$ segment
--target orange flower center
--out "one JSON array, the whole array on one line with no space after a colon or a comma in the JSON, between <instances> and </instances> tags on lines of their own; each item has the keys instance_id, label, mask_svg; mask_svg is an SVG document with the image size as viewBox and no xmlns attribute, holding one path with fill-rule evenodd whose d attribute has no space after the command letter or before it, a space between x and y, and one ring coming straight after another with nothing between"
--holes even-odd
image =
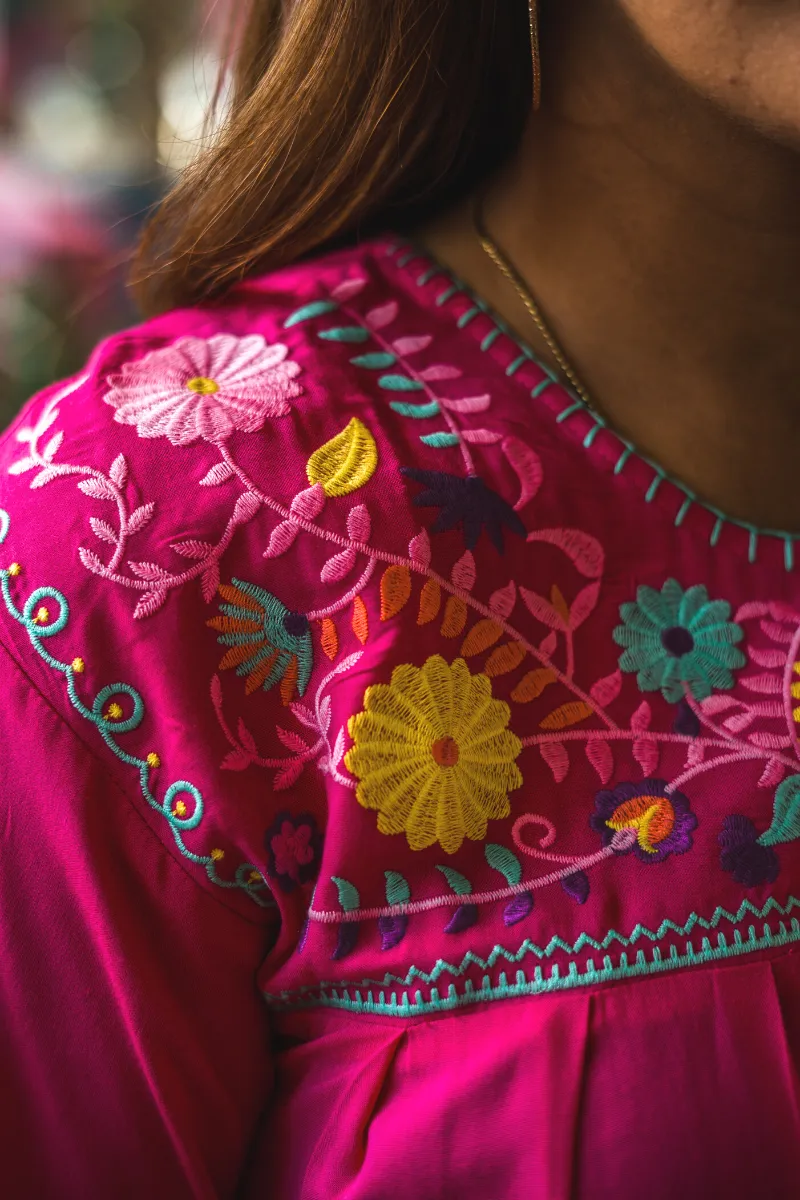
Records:
<instances>
[{"instance_id":1,"label":"orange flower center","mask_svg":"<svg viewBox=\"0 0 800 1200\"><path fill-rule=\"evenodd\" d=\"M187 389L199 395L211 395L217 393L220 389L218 384L212 379L205 377L196 377L188 381L186 385Z\"/></svg>"},{"instance_id":2,"label":"orange flower center","mask_svg":"<svg viewBox=\"0 0 800 1200\"><path fill-rule=\"evenodd\" d=\"M457 743L451 736L446 736L433 743L431 748L431 752L435 762L440 766L446 768L454 767L458 763L459 757L459 748Z\"/></svg>"}]
</instances>

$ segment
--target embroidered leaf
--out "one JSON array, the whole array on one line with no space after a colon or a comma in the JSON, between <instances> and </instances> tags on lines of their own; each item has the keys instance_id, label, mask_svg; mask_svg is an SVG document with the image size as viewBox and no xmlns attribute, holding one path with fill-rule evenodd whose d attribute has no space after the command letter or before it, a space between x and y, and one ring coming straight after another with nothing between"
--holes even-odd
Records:
<instances>
[{"instance_id":1,"label":"embroidered leaf","mask_svg":"<svg viewBox=\"0 0 800 1200\"><path fill-rule=\"evenodd\" d=\"M349 538L358 543L367 543L371 535L371 518L366 505L360 504L353 507L348 514L347 526Z\"/></svg>"},{"instance_id":2,"label":"embroidered leaf","mask_svg":"<svg viewBox=\"0 0 800 1200\"><path fill-rule=\"evenodd\" d=\"M322 485L318 483L298 493L294 498L290 506L291 515L298 519L313 522L324 509L326 502L326 494Z\"/></svg>"},{"instance_id":3,"label":"embroidered leaf","mask_svg":"<svg viewBox=\"0 0 800 1200\"><path fill-rule=\"evenodd\" d=\"M524 602L533 616L556 631L566 631L565 622L560 614L543 597L520 586L519 590Z\"/></svg>"},{"instance_id":4,"label":"embroidered leaf","mask_svg":"<svg viewBox=\"0 0 800 1200\"><path fill-rule=\"evenodd\" d=\"M154 615L164 604L167 598L168 593L164 590L155 590L145 593L139 601L134 611L134 619L142 619Z\"/></svg>"},{"instance_id":5,"label":"embroidered leaf","mask_svg":"<svg viewBox=\"0 0 800 1200\"><path fill-rule=\"evenodd\" d=\"M346 912L352 912L358 910L360 906L360 896L355 886L348 881L339 877L332 876L332 881L337 888L339 901L341 908Z\"/></svg>"},{"instance_id":6,"label":"embroidered leaf","mask_svg":"<svg viewBox=\"0 0 800 1200\"><path fill-rule=\"evenodd\" d=\"M738 707L740 702L728 695L718 693L711 696L701 702L701 708L706 715L716 715L734 708Z\"/></svg>"},{"instance_id":7,"label":"embroidered leaf","mask_svg":"<svg viewBox=\"0 0 800 1200\"><path fill-rule=\"evenodd\" d=\"M220 765L222 770L237 771L244 771L250 767L252 760L251 756L239 749L235 749L225 756Z\"/></svg>"},{"instance_id":8,"label":"embroidered leaf","mask_svg":"<svg viewBox=\"0 0 800 1200\"><path fill-rule=\"evenodd\" d=\"M220 584L220 568L218 560L214 560L203 574L201 578L201 593L203 600L207 603L211 603L216 594Z\"/></svg>"},{"instance_id":9,"label":"embroidered leaf","mask_svg":"<svg viewBox=\"0 0 800 1200\"><path fill-rule=\"evenodd\" d=\"M468 880L461 874L452 868L440 865L437 868L445 877L452 891L459 896L466 896L472 894L472 887Z\"/></svg>"},{"instance_id":10,"label":"embroidered leaf","mask_svg":"<svg viewBox=\"0 0 800 1200\"><path fill-rule=\"evenodd\" d=\"M514 436L510 436L503 439L502 450L518 477L521 487L520 497L514 506L515 510L520 510L528 504L537 495L543 480L543 471L541 461L535 451L520 439Z\"/></svg>"},{"instance_id":11,"label":"embroidered leaf","mask_svg":"<svg viewBox=\"0 0 800 1200\"><path fill-rule=\"evenodd\" d=\"M338 769L345 755L346 740L345 729L341 728L337 737L332 755L332 766L334 770Z\"/></svg>"},{"instance_id":12,"label":"embroidered leaf","mask_svg":"<svg viewBox=\"0 0 800 1200\"><path fill-rule=\"evenodd\" d=\"M538 698L550 684L554 683L558 680L555 672L547 668L542 668L530 672L524 676L511 693L511 698L514 702L522 704L529 703Z\"/></svg>"},{"instance_id":13,"label":"embroidered leaf","mask_svg":"<svg viewBox=\"0 0 800 1200\"><path fill-rule=\"evenodd\" d=\"M751 725L754 720L756 715L754 709L745 709L747 710L727 718L723 722L724 727L733 733L741 733Z\"/></svg>"},{"instance_id":14,"label":"embroidered leaf","mask_svg":"<svg viewBox=\"0 0 800 1200\"><path fill-rule=\"evenodd\" d=\"M78 487L84 494L96 499L115 500L115 494L112 488L106 480L92 477L79 482Z\"/></svg>"},{"instance_id":15,"label":"embroidered leaf","mask_svg":"<svg viewBox=\"0 0 800 1200\"><path fill-rule=\"evenodd\" d=\"M59 477L60 471L56 468L46 468L41 471L31 480L30 487L33 489L38 489L46 485L53 480Z\"/></svg>"},{"instance_id":16,"label":"embroidered leaf","mask_svg":"<svg viewBox=\"0 0 800 1200\"><path fill-rule=\"evenodd\" d=\"M42 457L46 463L50 463L60 447L64 436L63 432L59 430L50 440L47 444L42 453Z\"/></svg>"},{"instance_id":17,"label":"embroidered leaf","mask_svg":"<svg viewBox=\"0 0 800 1200\"><path fill-rule=\"evenodd\" d=\"M412 593L412 583L410 569L403 565L392 565L385 571L381 581L380 589L381 595L381 620L386 621L397 615L407 605Z\"/></svg>"},{"instance_id":18,"label":"embroidered leaf","mask_svg":"<svg viewBox=\"0 0 800 1200\"><path fill-rule=\"evenodd\" d=\"M302 754L308 751L309 747L302 737L294 731L286 730L279 726L276 726L276 734L278 738L285 747L294 753ZM239 731L239 737L243 744L255 754L257 750L255 742L250 734L252 744L248 745L245 741L242 735L243 727L243 723L240 718Z\"/></svg>"},{"instance_id":19,"label":"embroidered leaf","mask_svg":"<svg viewBox=\"0 0 800 1200\"><path fill-rule=\"evenodd\" d=\"M145 562L132 562L129 564L133 573L139 578L150 581L161 581L170 578L169 573L156 564Z\"/></svg>"},{"instance_id":20,"label":"embroidered leaf","mask_svg":"<svg viewBox=\"0 0 800 1200\"><path fill-rule=\"evenodd\" d=\"M491 597L489 601L489 607L494 614L502 620L508 619L511 615L516 604L517 592L515 583L512 580L506 587L495 592Z\"/></svg>"},{"instance_id":21,"label":"embroidered leaf","mask_svg":"<svg viewBox=\"0 0 800 1200\"><path fill-rule=\"evenodd\" d=\"M332 714L332 701L330 696L325 696L319 704L319 721L323 732L326 736L331 724Z\"/></svg>"},{"instance_id":22,"label":"embroidered leaf","mask_svg":"<svg viewBox=\"0 0 800 1200\"><path fill-rule=\"evenodd\" d=\"M304 322L337 310L338 306L334 301L317 301L306 305L296 310L288 317L284 323L284 328L288 329Z\"/></svg>"},{"instance_id":23,"label":"embroidered leaf","mask_svg":"<svg viewBox=\"0 0 800 1200\"><path fill-rule=\"evenodd\" d=\"M546 742L539 745L541 755L551 770L556 782L561 783L569 773L570 765L568 753L564 745L559 742Z\"/></svg>"},{"instance_id":24,"label":"embroidered leaf","mask_svg":"<svg viewBox=\"0 0 800 1200\"><path fill-rule=\"evenodd\" d=\"M460 445L460 434L442 431L432 434L421 436L420 440L426 445L436 448L446 448Z\"/></svg>"},{"instance_id":25,"label":"embroidered leaf","mask_svg":"<svg viewBox=\"0 0 800 1200\"><path fill-rule=\"evenodd\" d=\"M370 334L368 330L359 326L351 326L347 327L338 327L318 332L319 339L341 343L362 343L370 339Z\"/></svg>"},{"instance_id":26,"label":"embroidered leaf","mask_svg":"<svg viewBox=\"0 0 800 1200\"><path fill-rule=\"evenodd\" d=\"M608 742L600 739L590 739L587 744L586 749L587 758L595 770L603 785L607 785L613 775L614 767L613 754Z\"/></svg>"},{"instance_id":27,"label":"embroidered leaf","mask_svg":"<svg viewBox=\"0 0 800 1200\"><path fill-rule=\"evenodd\" d=\"M658 744L653 738L639 738L634 741L632 749L634 758L640 766L645 777L653 776L658 767L659 757L659 749Z\"/></svg>"},{"instance_id":28,"label":"embroidered leaf","mask_svg":"<svg viewBox=\"0 0 800 1200\"><path fill-rule=\"evenodd\" d=\"M463 373L458 367L441 364L437 364L426 368L420 372L420 377L427 382L434 382L458 379Z\"/></svg>"},{"instance_id":29,"label":"embroidered leaf","mask_svg":"<svg viewBox=\"0 0 800 1200\"><path fill-rule=\"evenodd\" d=\"M748 651L749 658L758 665L767 668L784 668L786 659L785 653L779 650L765 649L761 649L750 647Z\"/></svg>"},{"instance_id":30,"label":"embroidered leaf","mask_svg":"<svg viewBox=\"0 0 800 1200\"><path fill-rule=\"evenodd\" d=\"M211 468L207 473L200 481L200 485L205 487L218 486L235 476L234 470L225 462L220 462Z\"/></svg>"},{"instance_id":31,"label":"embroidered leaf","mask_svg":"<svg viewBox=\"0 0 800 1200\"><path fill-rule=\"evenodd\" d=\"M254 736L247 727L242 717L240 717L238 723L238 735L241 745L255 756L258 752ZM278 730L279 738L282 731ZM303 749L307 749L304 743Z\"/></svg>"},{"instance_id":32,"label":"embroidered leaf","mask_svg":"<svg viewBox=\"0 0 800 1200\"><path fill-rule=\"evenodd\" d=\"M299 527L294 521L283 521L272 531L268 545L262 556L266 559L277 558L286 553L294 544L299 532Z\"/></svg>"},{"instance_id":33,"label":"embroidered leaf","mask_svg":"<svg viewBox=\"0 0 800 1200\"><path fill-rule=\"evenodd\" d=\"M474 557L471 551L467 550L456 563L452 570L451 579L454 586L466 592L471 592L476 582L476 567Z\"/></svg>"},{"instance_id":34,"label":"embroidered leaf","mask_svg":"<svg viewBox=\"0 0 800 1200\"><path fill-rule=\"evenodd\" d=\"M551 589L551 600L552 606L567 627L570 623L570 609L558 586L554 584Z\"/></svg>"},{"instance_id":35,"label":"embroidered leaf","mask_svg":"<svg viewBox=\"0 0 800 1200\"><path fill-rule=\"evenodd\" d=\"M792 746L793 742L791 737L768 733L768 732L759 731L752 734L748 737L748 741L752 744L762 749L773 750L779 750L786 749Z\"/></svg>"},{"instance_id":36,"label":"embroidered leaf","mask_svg":"<svg viewBox=\"0 0 800 1200\"><path fill-rule=\"evenodd\" d=\"M502 434L488 429L461 429L461 439L471 444L495 444L502 440Z\"/></svg>"},{"instance_id":37,"label":"embroidered leaf","mask_svg":"<svg viewBox=\"0 0 800 1200\"><path fill-rule=\"evenodd\" d=\"M775 787L782 781L786 768L780 760L773 758L768 761L759 780L758 787L769 788Z\"/></svg>"},{"instance_id":38,"label":"embroidered leaf","mask_svg":"<svg viewBox=\"0 0 800 1200\"><path fill-rule=\"evenodd\" d=\"M599 598L600 590L600 583L593 583L582 590L573 602L569 620L570 628L574 631L580 627L595 609Z\"/></svg>"},{"instance_id":39,"label":"embroidered leaf","mask_svg":"<svg viewBox=\"0 0 800 1200\"><path fill-rule=\"evenodd\" d=\"M502 627L490 619L483 619L476 624L470 632L464 642L461 649L461 657L466 659L482 653L494 645L503 635L504 631Z\"/></svg>"},{"instance_id":40,"label":"embroidered leaf","mask_svg":"<svg viewBox=\"0 0 800 1200\"><path fill-rule=\"evenodd\" d=\"M222 707L222 686L220 676L215 674L212 678L210 686L210 691L213 705L218 709Z\"/></svg>"},{"instance_id":41,"label":"embroidered leaf","mask_svg":"<svg viewBox=\"0 0 800 1200\"><path fill-rule=\"evenodd\" d=\"M333 583L341 581L352 571L356 564L357 552L353 547L329 558L322 568L320 578L324 583Z\"/></svg>"},{"instance_id":42,"label":"embroidered leaf","mask_svg":"<svg viewBox=\"0 0 800 1200\"><path fill-rule=\"evenodd\" d=\"M794 636L794 630L770 621L761 621L761 630L774 642L786 645L790 645Z\"/></svg>"},{"instance_id":43,"label":"embroidered leaf","mask_svg":"<svg viewBox=\"0 0 800 1200\"><path fill-rule=\"evenodd\" d=\"M510 886L516 886L521 882L522 874L522 868L519 860L513 852L501 845L489 843L485 847L485 856L489 865L504 876Z\"/></svg>"},{"instance_id":44,"label":"embroidered leaf","mask_svg":"<svg viewBox=\"0 0 800 1200\"><path fill-rule=\"evenodd\" d=\"M416 392L424 390L424 386L421 382L405 375L394 373L381 376L379 380L379 386L385 390L400 392ZM414 411L414 406L393 402L392 407L402 415L413 416L420 416L421 414ZM428 408L434 407L439 412L439 404L434 401ZM401 411L405 409L410 411Z\"/></svg>"},{"instance_id":45,"label":"embroidered leaf","mask_svg":"<svg viewBox=\"0 0 800 1200\"><path fill-rule=\"evenodd\" d=\"M106 522L97 518L90 517L90 525L95 534L104 541L115 546L118 540L117 535L113 528Z\"/></svg>"},{"instance_id":46,"label":"embroidered leaf","mask_svg":"<svg viewBox=\"0 0 800 1200\"><path fill-rule=\"evenodd\" d=\"M441 588L436 580L428 579L421 592L419 613L417 621L418 625L426 625L437 617L441 607Z\"/></svg>"},{"instance_id":47,"label":"embroidered leaf","mask_svg":"<svg viewBox=\"0 0 800 1200\"><path fill-rule=\"evenodd\" d=\"M386 916L378 918L378 928L381 938L381 951L387 951L393 949L402 941L406 934L409 922L407 916L399 914L394 916Z\"/></svg>"},{"instance_id":48,"label":"embroidered leaf","mask_svg":"<svg viewBox=\"0 0 800 1200\"><path fill-rule=\"evenodd\" d=\"M587 578L598 579L603 573L605 557L602 546L596 538L579 530L560 529L540 530L528 535L528 542L544 542L558 547L570 558L578 571Z\"/></svg>"},{"instance_id":49,"label":"embroidered leaf","mask_svg":"<svg viewBox=\"0 0 800 1200\"><path fill-rule=\"evenodd\" d=\"M415 337L406 337L397 339L393 344L393 349L398 355L407 356L420 352L428 348L431 344L433 340L432 335L423 335Z\"/></svg>"},{"instance_id":50,"label":"embroidered leaf","mask_svg":"<svg viewBox=\"0 0 800 1200\"><path fill-rule=\"evenodd\" d=\"M332 298L340 303L344 303L354 298L360 294L367 285L367 280L364 278L346 280L338 285L331 293Z\"/></svg>"},{"instance_id":51,"label":"embroidered leaf","mask_svg":"<svg viewBox=\"0 0 800 1200\"><path fill-rule=\"evenodd\" d=\"M461 414L475 414L485 412L491 405L491 396L487 394L455 400L442 398L441 402L444 407L449 410Z\"/></svg>"},{"instance_id":52,"label":"embroidered leaf","mask_svg":"<svg viewBox=\"0 0 800 1200\"><path fill-rule=\"evenodd\" d=\"M584 871L578 871L561 879L561 884L563 889L574 901L580 905L585 904L588 899L590 892L590 882L588 877Z\"/></svg>"},{"instance_id":53,"label":"embroidered leaf","mask_svg":"<svg viewBox=\"0 0 800 1200\"><path fill-rule=\"evenodd\" d=\"M360 596L356 596L354 601L352 619L352 627L355 635L364 646L369 638L369 621L367 609L363 600Z\"/></svg>"},{"instance_id":54,"label":"embroidered leaf","mask_svg":"<svg viewBox=\"0 0 800 1200\"><path fill-rule=\"evenodd\" d=\"M290 709L294 716L305 726L315 732L319 732L316 718L311 709L301 702L298 701L291 704Z\"/></svg>"},{"instance_id":55,"label":"embroidered leaf","mask_svg":"<svg viewBox=\"0 0 800 1200\"><path fill-rule=\"evenodd\" d=\"M403 875L395 871L385 871L386 889L386 900L388 905L392 906L410 903L411 898L411 890L407 881Z\"/></svg>"},{"instance_id":56,"label":"embroidered leaf","mask_svg":"<svg viewBox=\"0 0 800 1200\"><path fill-rule=\"evenodd\" d=\"M467 623L468 611L465 601L457 596L450 596L445 607L445 612L441 630L443 637L454 638L462 634Z\"/></svg>"},{"instance_id":57,"label":"embroidered leaf","mask_svg":"<svg viewBox=\"0 0 800 1200\"><path fill-rule=\"evenodd\" d=\"M652 716L651 707L647 701L642 701L634 713L631 719L631 731L638 733L646 732L650 728Z\"/></svg>"},{"instance_id":58,"label":"embroidered leaf","mask_svg":"<svg viewBox=\"0 0 800 1200\"><path fill-rule=\"evenodd\" d=\"M104 571L104 565L99 557L95 552L85 548L80 547L78 552L80 560L85 567L90 571L96 574L102 574Z\"/></svg>"},{"instance_id":59,"label":"embroidered leaf","mask_svg":"<svg viewBox=\"0 0 800 1200\"><path fill-rule=\"evenodd\" d=\"M183 557L195 560L201 560L207 557L209 553L213 551L214 547L208 543L198 540L192 539L184 542L176 543L171 544L171 549Z\"/></svg>"},{"instance_id":60,"label":"embroidered leaf","mask_svg":"<svg viewBox=\"0 0 800 1200\"><path fill-rule=\"evenodd\" d=\"M303 759L299 758L294 760L275 774L272 783L272 791L277 792L286 790L292 786L299 779L303 772L306 764Z\"/></svg>"},{"instance_id":61,"label":"embroidered leaf","mask_svg":"<svg viewBox=\"0 0 800 1200\"><path fill-rule=\"evenodd\" d=\"M541 722L540 727L547 730L555 730L567 728L579 723L593 715L593 709L583 701L573 701L562 706L551 713Z\"/></svg>"},{"instance_id":62,"label":"embroidered leaf","mask_svg":"<svg viewBox=\"0 0 800 1200\"><path fill-rule=\"evenodd\" d=\"M525 658L526 651L518 642L510 642L494 650L487 660L483 672L490 678L498 677L511 672L517 668Z\"/></svg>"},{"instance_id":63,"label":"embroidered leaf","mask_svg":"<svg viewBox=\"0 0 800 1200\"><path fill-rule=\"evenodd\" d=\"M23 474L31 470L38 465L36 460L30 457L28 457L17 461L8 468L8 473L14 476Z\"/></svg>"},{"instance_id":64,"label":"embroidered leaf","mask_svg":"<svg viewBox=\"0 0 800 1200\"><path fill-rule=\"evenodd\" d=\"M358 418L353 418L343 431L315 452L307 463L307 473L310 484L320 484L328 497L350 494L366 484L374 474L378 463L378 449L372 434Z\"/></svg>"},{"instance_id":65,"label":"embroidered leaf","mask_svg":"<svg viewBox=\"0 0 800 1200\"><path fill-rule=\"evenodd\" d=\"M508 927L512 927L520 922L530 915L534 906L534 898L532 893L527 892L515 896L506 906L503 913L504 924Z\"/></svg>"},{"instance_id":66,"label":"embroidered leaf","mask_svg":"<svg viewBox=\"0 0 800 1200\"><path fill-rule=\"evenodd\" d=\"M749 691L762 694L781 694L783 690L783 681L778 675L763 674L758 676L741 678L740 680L742 687Z\"/></svg>"},{"instance_id":67,"label":"embroidered leaf","mask_svg":"<svg viewBox=\"0 0 800 1200\"><path fill-rule=\"evenodd\" d=\"M257 514L261 507L261 501L259 497L251 492L246 492L237 499L231 519L233 523L239 525L247 523Z\"/></svg>"},{"instance_id":68,"label":"embroidered leaf","mask_svg":"<svg viewBox=\"0 0 800 1200\"><path fill-rule=\"evenodd\" d=\"M133 510L128 521L128 534L132 535L139 532L145 528L152 518L155 510L155 504L151 501Z\"/></svg>"},{"instance_id":69,"label":"embroidered leaf","mask_svg":"<svg viewBox=\"0 0 800 1200\"><path fill-rule=\"evenodd\" d=\"M120 453L115 459L110 468L109 475L114 484L120 489L124 489L126 485L128 477L128 466L126 458L124 454Z\"/></svg>"},{"instance_id":70,"label":"embroidered leaf","mask_svg":"<svg viewBox=\"0 0 800 1200\"><path fill-rule=\"evenodd\" d=\"M397 360L395 355L384 352L377 352L355 357L350 360L351 364L361 368L373 370L385 370L393 366Z\"/></svg>"},{"instance_id":71,"label":"embroidered leaf","mask_svg":"<svg viewBox=\"0 0 800 1200\"><path fill-rule=\"evenodd\" d=\"M332 960L339 961L345 958L355 950L357 946L359 938L360 925L355 922L348 922L340 924L338 934L337 945L332 955Z\"/></svg>"},{"instance_id":72,"label":"embroidered leaf","mask_svg":"<svg viewBox=\"0 0 800 1200\"><path fill-rule=\"evenodd\" d=\"M705 757L705 749L703 745L695 742L689 748L687 756L686 764L688 768L696 766L703 762Z\"/></svg>"},{"instance_id":73,"label":"embroidered leaf","mask_svg":"<svg viewBox=\"0 0 800 1200\"><path fill-rule=\"evenodd\" d=\"M800 775L792 775L785 779L775 791L773 819L769 829L757 839L761 846L772 846L794 840L800 836Z\"/></svg>"},{"instance_id":74,"label":"embroidered leaf","mask_svg":"<svg viewBox=\"0 0 800 1200\"><path fill-rule=\"evenodd\" d=\"M413 404L408 402L394 401L390 402L390 407L401 416L419 420L424 419L429 419L438 416L441 412L439 402L435 400L424 404Z\"/></svg>"},{"instance_id":75,"label":"embroidered leaf","mask_svg":"<svg viewBox=\"0 0 800 1200\"><path fill-rule=\"evenodd\" d=\"M432 555L430 539L427 531L424 530L413 538L409 545L409 556L411 560L425 567L430 565Z\"/></svg>"},{"instance_id":76,"label":"embroidered leaf","mask_svg":"<svg viewBox=\"0 0 800 1200\"><path fill-rule=\"evenodd\" d=\"M590 690L591 697L601 706L605 706L611 703L619 696L622 686L622 675L620 670L616 670L614 673L597 681Z\"/></svg>"},{"instance_id":77,"label":"embroidered leaf","mask_svg":"<svg viewBox=\"0 0 800 1200\"><path fill-rule=\"evenodd\" d=\"M339 651L339 639L337 629L334 621L330 618L324 618L321 623L321 643L323 651L329 660L333 661L336 657Z\"/></svg>"},{"instance_id":78,"label":"embroidered leaf","mask_svg":"<svg viewBox=\"0 0 800 1200\"><path fill-rule=\"evenodd\" d=\"M751 619L757 618L768 615L770 610L769 604L762 602L747 602L739 607L735 614L734 621L738 623Z\"/></svg>"},{"instance_id":79,"label":"embroidered leaf","mask_svg":"<svg viewBox=\"0 0 800 1200\"><path fill-rule=\"evenodd\" d=\"M391 324L397 317L399 310L399 305L395 300L383 305L375 308L370 311L366 317L366 321L370 328L374 330L379 330Z\"/></svg>"},{"instance_id":80,"label":"embroidered leaf","mask_svg":"<svg viewBox=\"0 0 800 1200\"><path fill-rule=\"evenodd\" d=\"M459 905L453 916L445 928L444 932L448 934L454 934L462 932L470 928L476 924L478 919L478 909L476 905L472 904Z\"/></svg>"}]
</instances>

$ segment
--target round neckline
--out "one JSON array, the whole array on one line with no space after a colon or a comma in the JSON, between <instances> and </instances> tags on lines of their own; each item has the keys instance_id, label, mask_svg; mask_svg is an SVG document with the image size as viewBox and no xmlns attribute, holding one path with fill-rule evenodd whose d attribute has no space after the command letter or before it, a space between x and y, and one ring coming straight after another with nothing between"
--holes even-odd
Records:
<instances>
[{"instance_id":1,"label":"round neckline","mask_svg":"<svg viewBox=\"0 0 800 1200\"><path fill-rule=\"evenodd\" d=\"M530 399L550 399L548 406L558 427L569 425L576 430L573 442L582 446L596 461L605 435L605 452L600 457L616 477L638 465L644 501L648 505L676 491L678 504L673 519L676 528L682 528L692 510L698 510L711 518L708 545L716 549L726 527L745 535L747 560L751 565L758 561L759 544L762 540L782 548L784 565L787 571L794 569L800 533L762 527L730 516L718 507L703 499L622 435L603 417L588 406L563 377L541 359L473 288L435 258L431 253L405 238L388 236L384 251L397 268L406 272L419 289L427 293L435 280L445 279L449 285L432 297L434 306L443 309L459 297L469 302L455 320L458 328L469 332L483 351L487 352L505 338L517 351L505 371L506 376L522 383L525 366L534 366L542 376L529 390ZM567 402L560 406L551 400L558 390ZM616 453L608 454L609 441L617 444ZM486 321L491 327L488 332L483 331ZM480 328L476 323L479 317L484 319ZM418 264L424 264L424 270L417 272Z\"/></svg>"}]
</instances>

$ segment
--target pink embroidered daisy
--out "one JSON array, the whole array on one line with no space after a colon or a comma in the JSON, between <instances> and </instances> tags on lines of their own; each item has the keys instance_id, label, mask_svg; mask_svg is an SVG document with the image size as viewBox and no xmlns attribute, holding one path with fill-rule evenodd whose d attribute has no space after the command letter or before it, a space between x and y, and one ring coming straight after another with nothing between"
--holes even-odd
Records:
<instances>
[{"instance_id":1,"label":"pink embroidered daisy","mask_svg":"<svg viewBox=\"0 0 800 1200\"><path fill-rule=\"evenodd\" d=\"M266 419L289 414L291 399L302 394L302 387L295 380L301 369L297 363L287 360L288 349L282 344L269 345L260 334L241 338L221 333L207 340L189 336L168 347L152 352L138 362L124 364L121 374L109 377L110 390L104 400L116 409L115 421L136 426L139 436L146 438L167 437L174 445L185 446L202 439L219 445L236 430L250 434L261 428Z\"/></svg>"}]
</instances>

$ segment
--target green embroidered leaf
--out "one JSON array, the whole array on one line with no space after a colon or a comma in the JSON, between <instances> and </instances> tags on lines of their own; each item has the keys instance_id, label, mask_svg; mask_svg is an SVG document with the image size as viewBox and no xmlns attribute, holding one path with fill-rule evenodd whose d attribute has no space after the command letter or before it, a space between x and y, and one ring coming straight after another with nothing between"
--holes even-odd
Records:
<instances>
[{"instance_id":1,"label":"green embroidered leaf","mask_svg":"<svg viewBox=\"0 0 800 1200\"><path fill-rule=\"evenodd\" d=\"M332 301L318 301L304 306L298 309L287 318L284 324L284 328L289 329L301 323L337 310L339 305Z\"/></svg>"},{"instance_id":2,"label":"green embroidered leaf","mask_svg":"<svg viewBox=\"0 0 800 1200\"><path fill-rule=\"evenodd\" d=\"M411 898L411 892L409 884L402 874L394 871L385 871L386 885L386 896L387 904L392 906L400 904L405 904L409 902Z\"/></svg>"},{"instance_id":3,"label":"green embroidered leaf","mask_svg":"<svg viewBox=\"0 0 800 1200\"><path fill-rule=\"evenodd\" d=\"M321 339L343 343L362 343L368 340L370 336L369 331L358 326L334 328L319 332L318 337Z\"/></svg>"},{"instance_id":4,"label":"green embroidered leaf","mask_svg":"<svg viewBox=\"0 0 800 1200\"><path fill-rule=\"evenodd\" d=\"M444 866L438 866L438 870L444 874L449 885L455 894L460 896L464 896L472 894L472 886L464 876L454 869Z\"/></svg>"},{"instance_id":5,"label":"green embroidered leaf","mask_svg":"<svg viewBox=\"0 0 800 1200\"><path fill-rule=\"evenodd\" d=\"M508 848L495 844L487 844L485 848L485 856L488 863L494 869L503 874L510 886L516 886L521 882L522 874L521 864L515 855Z\"/></svg>"},{"instance_id":6,"label":"green embroidered leaf","mask_svg":"<svg viewBox=\"0 0 800 1200\"><path fill-rule=\"evenodd\" d=\"M414 419L426 419L440 415L440 407L437 401L433 401L427 404L417 405L405 402L395 401L390 404L391 408L401 416L410 417Z\"/></svg>"},{"instance_id":7,"label":"green embroidered leaf","mask_svg":"<svg viewBox=\"0 0 800 1200\"><path fill-rule=\"evenodd\" d=\"M447 432L439 432L433 434L421 436L421 441L426 445L439 448L458 446L460 442L459 434Z\"/></svg>"},{"instance_id":8,"label":"green embroidered leaf","mask_svg":"<svg viewBox=\"0 0 800 1200\"><path fill-rule=\"evenodd\" d=\"M340 905L345 912L349 912L357 910L360 906L360 897L356 887L346 880L333 876L332 881L336 886L338 890Z\"/></svg>"},{"instance_id":9,"label":"green embroidered leaf","mask_svg":"<svg viewBox=\"0 0 800 1200\"><path fill-rule=\"evenodd\" d=\"M394 354L376 352L356 357L350 360L352 365L363 368L375 370L384 370L394 365L397 360Z\"/></svg>"},{"instance_id":10,"label":"green embroidered leaf","mask_svg":"<svg viewBox=\"0 0 800 1200\"><path fill-rule=\"evenodd\" d=\"M800 775L793 775L784 780L775 793L773 821L769 829L757 841L763 846L770 846L791 841L800 837Z\"/></svg>"},{"instance_id":11,"label":"green embroidered leaf","mask_svg":"<svg viewBox=\"0 0 800 1200\"><path fill-rule=\"evenodd\" d=\"M383 389L393 391L419 391L424 389L424 385L420 382L412 379L408 376L396 374L391 374L380 377L379 384Z\"/></svg>"}]
</instances>

